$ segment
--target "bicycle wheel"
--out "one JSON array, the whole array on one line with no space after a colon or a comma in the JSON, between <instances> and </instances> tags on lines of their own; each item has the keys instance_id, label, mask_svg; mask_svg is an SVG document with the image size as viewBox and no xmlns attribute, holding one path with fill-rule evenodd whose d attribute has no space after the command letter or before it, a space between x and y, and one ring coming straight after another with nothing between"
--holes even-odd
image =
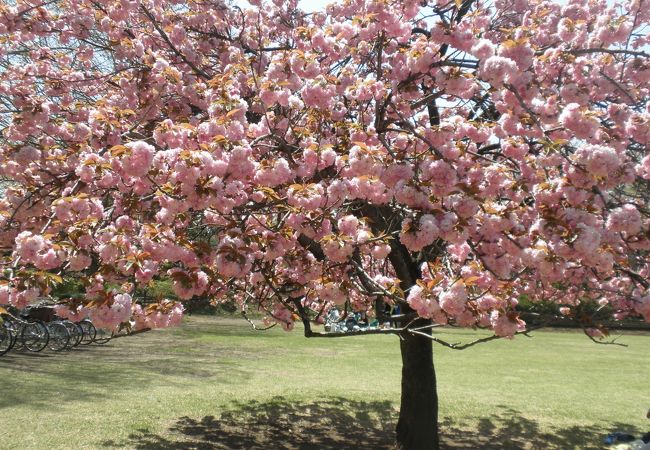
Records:
<instances>
[{"instance_id":1,"label":"bicycle wheel","mask_svg":"<svg viewBox=\"0 0 650 450\"><path fill-rule=\"evenodd\" d=\"M58 322L50 322L47 326L49 334L49 349L53 351L61 351L67 348L70 340L70 334L67 328L62 323Z\"/></svg>"},{"instance_id":2,"label":"bicycle wheel","mask_svg":"<svg viewBox=\"0 0 650 450\"><path fill-rule=\"evenodd\" d=\"M96 329L96 336L94 340L94 343L102 345L108 343L111 339L113 337L113 333L107 330L101 328L97 328L99 329Z\"/></svg>"},{"instance_id":3,"label":"bicycle wheel","mask_svg":"<svg viewBox=\"0 0 650 450\"><path fill-rule=\"evenodd\" d=\"M48 345L49 339L49 334L46 326L41 322L28 322L23 327L21 334L22 343L27 350L31 352L40 352Z\"/></svg>"},{"instance_id":4,"label":"bicycle wheel","mask_svg":"<svg viewBox=\"0 0 650 450\"><path fill-rule=\"evenodd\" d=\"M70 341L67 347L72 348L78 346L81 342L83 335L83 331L79 325L75 323L68 320L65 320L61 322L67 329L70 335Z\"/></svg>"},{"instance_id":5,"label":"bicycle wheel","mask_svg":"<svg viewBox=\"0 0 650 450\"><path fill-rule=\"evenodd\" d=\"M84 320L78 323L81 328L83 332L82 340L81 341L81 345L89 345L94 341L97 334L97 330L93 324L88 320Z\"/></svg>"},{"instance_id":6,"label":"bicycle wheel","mask_svg":"<svg viewBox=\"0 0 650 450\"><path fill-rule=\"evenodd\" d=\"M13 342L13 336L10 329L4 326L4 324L0 324L0 357L6 353L11 349Z\"/></svg>"},{"instance_id":7,"label":"bicycle wheel","mask_svg":"<svg viewBox=\"0 0 650 450\"><path fill-rule=\"evenodd\" d=\"M6 316L3 321L3 327L7 329L12 339L10 343L8 351L12 350L14 348L20 348L19 341L20 329L19 325L15 320L8 316ZM17 343L19 346L16 347Z\"/></svg>"}]
</instances>

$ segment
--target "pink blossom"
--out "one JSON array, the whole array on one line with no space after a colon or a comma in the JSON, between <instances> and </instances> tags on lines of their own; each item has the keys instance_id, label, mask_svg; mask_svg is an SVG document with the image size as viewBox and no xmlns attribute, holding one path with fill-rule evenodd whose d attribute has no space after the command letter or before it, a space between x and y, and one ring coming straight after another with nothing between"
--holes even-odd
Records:
<instances>
[{"instance_id":1,"label":"pink blossom","mask_svg":"<svg viewBox=\"0 0 650 450\"><path fill-rule=\"evenodd\" d=\"M321 242L321 246L326 256L334 262L346 262L351 256L354 251L354 247L351 241L337 238L336 236L328 235Z\"/></svg>"},{"instance_id":2,"label":"pink blossom","mask_svg":"<svg viewBox=\"0 0 650 450\"><path fill-rule=\"evenodd\" d=\"M293 329L294 325L293 314L289 310L279 304L273 311L272 315L276 322L282 326L285 331L289 331Z\"/></svg>"},{"instance_id":3,"label":"pink blossom","mask_svg":"<svg viewBox=\"0 0 650 450\"><path fill-rule=\"evenodd\" d=\"M637 172L639 176L647 180L650 180L650 155L647 155L642 159L640 164L637 167Z\"/></svg>"},{"instance_id":4,"label":"pink blossom","mask_svg":"<svg viewBox=\"0 0 650 450\"><path fill-rule=\"evenodd\" d=\"M590 175L604 178L608 177L614 173L619 169L621 162L619 157L615 150L609 147L598 145L584 145L578 149L574 155L575 162L582 164Z\"/></svg>"},{"instance_id":5,"label":"pink blossom","mask_svg":"<svg viewBox=\"0 0 650 450\"><path fill-rule=\"evenodd\" d=\"M645 114L631 114L625 126L625 132L637 142L641 144L650 144L650 112Z\"/></svg>"},{"instance_id":6,"label":"pink blossom","mask_svg":"<svg viewBox=\"0 0 650 450\"><path fill-rule=\"evenodd\" d=\"M638 234L642 228L642 222L641 215L637 208L630 204L626 204L621 207L612 210L609 214L606 224L607 229L616 232L625 232L630 235Z\"/></svg>"},{"instance_id":7,"label":"pink blossom","mask_svg":"<svg viewBox=\"0 0 650 450\"><path fill-rule=\"evenodd\" d=\"M637 301L635 305L635 310L643 317L646 322L650 322L650 295L646 295Z\"/></svg>"},{"instance_id":8,"label":"pink blossom","mask_svg":"<svg viewBox=\"0 0 650 450\"><path fill-rule=\"evenodd\" d=\"M32 303L37 299L40 294L39 290L34 288L30 288L25 290L20 290L14 291L10 297L9 303L13 306L19 309L23 309Z\"/></svg>"},{"instance_id":9,"label":"pink blossom","mask_svg":"<svg viewBox=\"0 0 650 450\"><path fill-rule=\"evenodd\" d=\"M75 309L70 309L67 305L59 304L54 306L54 308L56 315L64 319L67 319L74 322L78 322L86 318L88 313L87 309L80 306Z\"/></svg>"},{"instance_id":10,"label":"pink blossom","mask_svg":"<svg viewBox=\"0 0 650 450\"><path fill-rule=\"evenodd\" d=\"M115 331L120 324L128 320L131 315L132 299L130 295L126 294L116 294L110 304L105 304L89 311L89 316L95 326L99 328L103 328L108 330Z\"/></svg>"},{"instance_id":11,"label":"pink blossom","mask_svg":"<svg viewBox=\"0 0 650 450\"><path fill-rule=\"evenodd\" d=\"M586 334L595 339L602 339L606 336L605 335L600 329L596 328L589 328L585 329Z\"/></svg>"},{"instance_id":12,"label":"pink blossom","mask_svg":"<svg viewBox=\"0 0 650 450\"><path fill-rule=\"evenodd\" d=\"M337 305L343 305L347 300L347 296L345 292L339 288L339 284L330 282L323 285L317 289L317 293L323 301L329 301Z\"/></svg>"},{"instance_id":13,"label":"pink blossom","mask_svg":"<svg viewBox=\"0 0 650 450\"><path fill-rule=\"evenodd\" d=\"M321 75L319 78L308 84L302 89L301 94L303 100L306 106L311 107L319 108L327 110L332 108L335 91L335 87L327 82Z\"/></svg>"},{"instance_id":14,"label":"pink blossom","mask_svg":"<svg viewBox=\"0 0 650 450\"><path fill-rule=\"evenodd\" d=\"M600 125L596 118L585 114L579 104L575 103L569 103L563 110L558 119L561 124L569 130L573 132L576 138L581 139L586 139L593 138Z\"/></svg>"},{"instance_id":15,"label":"pink blossom","mask_svg":"<svg viewBox=\"0 0 650 450\"><path fill-rule=\"evenodd\" d=\"M481 63L480 76L484 79L492 84L496 87L502 86L504 82L507 83L511 83L518 75L518 71L517 64L511 59L499 56L491 56Z\"/></svg>"},{"instance_id":16,"label":"pink blossom","mask_svg":"<svg viewBox=\"0 0 650 450\"><path fill-rule=\"evenodd\" d=\"M378 260L383 260L388 257L391 251L391 249L390 245L386 244L381 244L379 245L374 245L371 250L371 255Z\"/></svg>"},{"instance_id":17,"label":"pink blossom","mask_svg":"<svg viewBox=\"0 0 650 450\"><path fill-rule=\"evenodd\" d=\"M436 323L443 324L447 324L447 317L441 308L439 303L419 285L415 285L411 289L407 298L407 301L411 307L417 312L420 317L429 318L433 319Z\"/></svg>"},{"instance_id":18,"label":"pink blossom","mask_svg":"<svg viewBox=\"0 0 650 450\"><path fill-rule=\"evenodd\" d=\"M291 178L292 172L287 161L283 158L278 158L271 166L263 167L257 172L254 179L257 184L273 187L287 182Z\"/></svg>"},{"instance_id":19,"label":"pink blossom","mask_svg":"<svg viewBox=\"0 0 650 450\"><path fill-rule=\"evenodd\" d=\"M22 231L16 238L16 251L26 262L33 262L36 258L39 252L45 248L46 244L42 236L34 235L28 231Z\"/></svg>"},{"instance_id":20,"label":"pink blossom","mask_svg":"<svg viewBox=\"0 0 650 450\"><path fill-rule=\"evenodd\" d=\"M0 305L6 305L10 303L10 297L12 293L12 289L7 285L6 284L4 285L0 285Z\"/></svg>"},{"instance_id":21,"label":"pink blossom","mask_svg":"<svg viewBox=\"0 0 650 450\"><path fill-rule=\"evenodd\" d=\"M155 150L153 146L143 141L134 141L125 145L131 150L122 160L122 168L127 175L137 177L145 175L149 170L153 161Z\"/></svg>"},{"instance_id":22,"label":"pink blossom","mask_svg":"<svg viewBox=\"0 0 650 450\"><path fill-rule=\"evenodd\" d=\"M168 272L171 276L173 280L172 287L176 295L181 299L188 300L195 296L202 295L205 291L209 281L206 273L200 270L198 270L191 272L184 271L181 269L175 268Z\"/></svg>"},{"instance_id":23,"label":"pink blossom","mask_svg":"<svg viewBox=\"0 0 650 450\"><path fill-rule=\"evenodd\" d=\"M579 225L580 232L577 239L573 243L573 247L583 255L588 255L593 253L597 251L600 245L601 238L600 234L597 230L592 227L587 226L583 224Z\"/></svg>"},{"instance_id":24,"label":"pink blossom","mask_svg":"<svg viewBox=\"0 0 650 450\"><path fill-rule=\"evenodd\" d=\"M251 268L251 262L245 255L238 255L228 252L219 252L216 258L216 266L220 274L226 277L242 278L247 275Z\"/></svg>"},{"instance_id":25,"label":"pink blossom","mask_svg":"<svg viewBox=\"0 0 650 450\"><path fill-rule=\"evenodd\" d=\"M461 282L457 282L450 288L440 294L439 301L441 308L447 313L453 316L461 314L466 309L467 295L465 285Z\"/></svg>"},{"instance_id":26,"label":"pink blossom","mask_svg":"<svg viewBox=\"0 0 650 450\"><path fill-rule=\"evenodd\" d=\"M479 59L487 59L495 55L495 48L494 44L490 41L486 39L481 39L476 43L475 43L470 52Z\"/></svg>"},{"instance_id":27,"label":"pink blossom","mask_svg":"<svg viewBox=\"0 0 650 450\"><path fill-rule=\"evenodd\" d=\"M119 250L117 246L111 243L99 246L99 255L104 262L110 263L114 262L117 258L119 254Z\"/></svg>"},{"instance_id":28,"label":"pink blossom","mask_svg":"<svg viewBox=\"0 0 650 450\"><path fill-rule=\"evenodd\" d=\"M451 244L448 245L449 252L451 256L453 256L456 261L461 262L465 260L469 254L471 250L469 246L465 241L461 243Z\"/></svg>"},{"instance_id":29,"label":"pink blossom","mask_svg":"<svg viewBox=\"0 0 650 450\"><path fill-rule=\"evenodd\" d=\"M525 330L525 323L517 317L513 318L506 314L499 313L498 311L493 311L490 316L490 321L496 335L502 337L511 338L518 332Z\"/></svg>"},{"instance_id":30,"label":"pink blossom","mask_svg":"<svg viewBox=\"0 0 650 450\"><path fill-rule=\"evenodd\" d=\"M33 162L40 160L42 152L36 148L30 145L21 148L17 153L15 157L16 162L22 166L26 166Z\"/></svg>"},{"instance_id":31,"label":"pink blossom","mask_svg":"<svg viewBox=\"0 0 650 450\"><path fill-rule=\"evenodd\" d=\"M420 217L418 222L414 223L412 219L406 219L402 226L402 231L400 235L400 241L409 249L413 251L420 251L425 247L432 244L439 236L440 232L436 218L430 214L425 214Z\"/></svg>"},{"instance_id":32,"label":"pink blossom","mask_svg":"<svg viewBox=\"0 0 650 450\"><path fill-rule=\"evenodd\" d=\"M169 313L169 319L168 326L175 326L180 325L183 317L183 313L185 309L183 305L179 302L175 302L174 306Z\"/></svg>"},{"instance_id":33,"label":"pink blossom","mask_svg":"<svg viewBox=\"0 0 650 450\"><path fill-rule=\"evenodd\" d=\"M54 250L51 248L43 253L39 254L37 258L34 261L34 265L38 268L44 270L48 270L53 269L61 265L62 261Z\"/></svg>"},{"instance_id":34,"label":"pink blossom","mask_svg":"<svg viewBox=\"0 0 650 450\"><path fill-rule=\"evenodd\" d=\"M436 160L428 164L424 172L426 179L439 186L449 188L454 187L458 180L456 171L446 162L441 160Z\"/></svg>"},{"instance_id":35,"label":"pink blossom","mask_svg":"<svg viewBox=\"0 0 650 450\"><path fill-rule=\"evenodd\" d=\"M356 235L358 229L359 223L358 219L354 216L348 215L339 219L338 224L339 231L345 235L352 236Z\"/></svg>"},{"instance_id":36,"label":"pink blossom","mask_svg":"<svg viewBox=\"0 0 650 450\"><path fill-rule=\"evenodd\" d=\"M145 284L149 283L158 272L158 262L147 260L140 264L135 272L135 276L136 280L140 283Z\"/></svg>"},{"instance_id":37,"label":"pink blossom","mask_svg":"<svg viewBox=\"0 0 650 450\"><path fill-rule=\"evenodd\" d=\"M506 301L502 299L489 294L486 294L477 300L477 305L481 311L488 312L497 309L503 309L506 305Z\"/></svg>"},{"instance_id":38,"label":"pink blossom","mask_svg":"<svg viewBox=\"0 0 650 450\"><path fill-rule=\"evenodd\" d=\"M319 183L314 185L306 186L300 188L290 187L287 193L289 205L298 206L308 210L315 210L320 207L323 201L323 188Z\"/></svg>"}]
</instances>

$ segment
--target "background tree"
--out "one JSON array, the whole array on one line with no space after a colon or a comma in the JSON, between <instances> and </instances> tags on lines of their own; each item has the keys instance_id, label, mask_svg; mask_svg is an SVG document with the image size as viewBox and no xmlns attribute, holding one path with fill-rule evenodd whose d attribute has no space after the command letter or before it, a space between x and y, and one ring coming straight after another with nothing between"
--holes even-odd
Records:
<instances>
[{"instance_id":1,"label":"background tree","mask_svg":"<svg viewBox=\"0 0 650 450\"><path fill-rule=\"evenodd\" d=\"M637 314L650 321L648 179L650 56L647 51L650 10L645 0L616 3L573 0L564 5L538 0L495 1L347 0L330 5L325 12L306 14L293 1L257 2L247 10L220 0L25 1L0 5L0 73L1 175L11 181L0 204L3 247L8 249L0 302L23 306L49 291L62 274L77 272L87 294L61 309L61 314L88 315L110 329L130 320L135 328L174 325L181 319L182 304L162 299L142 308L130 294L160 276L170 276L180 300L199 295L234 299L244 311L257 308L288 330L300 319L307 337L330 336L313 330L331 307L377 314L385 302L402 307L399 326L366 332L399 335L403 362L402 395L396 442L406 449L437 449L437 402L431 344L435 341L452 348L465 347L438 340L430 330L441 325L494 329L494 338L511 337L527 329L515 306L523 294L530 301L555 301L562 316L579 320L594 341L607 332L595 326L583 304L596 303L618 319Z\"/></svg>"}]
</instances>

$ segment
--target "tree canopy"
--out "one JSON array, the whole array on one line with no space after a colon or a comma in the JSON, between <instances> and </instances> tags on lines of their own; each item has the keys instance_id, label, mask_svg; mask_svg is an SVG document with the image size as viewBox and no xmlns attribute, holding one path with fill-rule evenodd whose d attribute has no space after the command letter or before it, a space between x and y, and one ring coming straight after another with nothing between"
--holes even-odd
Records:
<instances>
[{"instance_id":1,"label":"tree canopy","mask_svg":"<svg viewBox=\"0 0 650 450\"><path fill-rule=\"evenodd\" d=\"M244 309L261 309L271 321L291 330L295 320L320 324L330 308L373 313L386 302L434 323L493 329L496 336L510 337L527 327L517 311L518 301L554 301L563 316L575 319L581 304L593 302L618 319L640 315L650 322L650 210L647 203L650 184L649 36L650 7L644 0L610 3L603 0L569 0L565 5L542 0L485 1L341 0L314 14L301 11L296 1L252 2L248 9L220 0L66 1L24 0L0 4L0 173L7 182L0 205L1 242L5 251L0 303L23 306L48 293L63 275L74 274L85 284L85 297L68 300L59 312L71 316L88 314L109 329L131 320L136 328L173 325L181 319L182 303L164 299L145 305L137 304L132 292L157 278L170 277L180 300L200 296L234 300ZM590 326L587 333L598 338L603 331Z\"/></svg>"}]
</instances>

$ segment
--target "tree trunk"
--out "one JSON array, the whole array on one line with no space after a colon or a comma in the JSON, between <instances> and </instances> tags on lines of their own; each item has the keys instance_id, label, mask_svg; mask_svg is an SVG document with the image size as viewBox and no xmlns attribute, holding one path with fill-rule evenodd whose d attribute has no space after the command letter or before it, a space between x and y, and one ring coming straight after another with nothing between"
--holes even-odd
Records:
<instances>
[{"instance_id":1,"label":"tree trunk","mask_svg":"<svg viewBox=\"0 0 650 450\"><path fill-rule=\"evenodd\" d=\"M402 387L400 413L396 431L397 448L401 450L439 450L438 429L438 403L435 374L432 351L432 341L424 337L412 335L405 333L400 343L403 366L402 367Z\"/></svg>"}]
</instances>

